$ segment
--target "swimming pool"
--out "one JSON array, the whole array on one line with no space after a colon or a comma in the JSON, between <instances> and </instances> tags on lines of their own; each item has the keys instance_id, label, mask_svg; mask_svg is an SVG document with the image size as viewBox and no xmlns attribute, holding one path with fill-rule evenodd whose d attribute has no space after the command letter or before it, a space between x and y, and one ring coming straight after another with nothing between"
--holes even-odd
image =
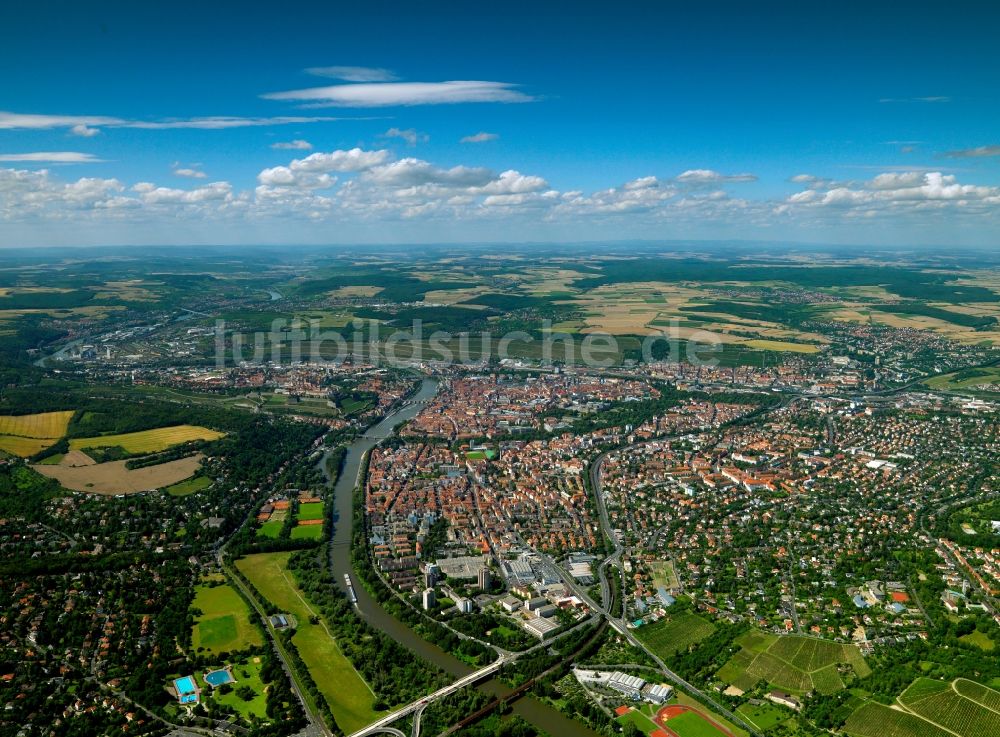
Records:
<instances>
[{"instance_id":1,"label":"swimming pool","mask_svg":"<svg viewBox=\"0 0 1000 737\"><path fill-rule=\"evenodd\" d=\"M184 704L198 703L199 691L193 676L186 676L174 680L173 685L178 697L179 703Z\"/></svg>"},{"instance_id":2,"label":"swimming pool","mask_svg":"<svg viewBox=\"0 0 1000 737\"><path fill-rule=\"evenodd\" d=\"M225 669L219 669L206 673L204 676L205 681L214 688L225 684L235 682L235 679L229 671Z\"/></svg>"}]
</instances>

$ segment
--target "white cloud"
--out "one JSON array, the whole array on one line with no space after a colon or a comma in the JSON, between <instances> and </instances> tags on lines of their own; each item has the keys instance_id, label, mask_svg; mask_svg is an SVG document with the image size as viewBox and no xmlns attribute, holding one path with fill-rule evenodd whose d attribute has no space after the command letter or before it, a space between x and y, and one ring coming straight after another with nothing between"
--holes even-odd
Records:
<instances>
[{"instance_id":1,"label":"white cloud","mask_svg":"<svg viewBox=\"0 0 1000 737\"><path fill-rule=\"evenodd\" d=\"M898 98L886 97L879 100L880 103L922 102L923 103L943 103L950 102L951 98L948 96L928 96L908 97Z\"/></svg>"},{"instance_id":2,"label":"white cloud","mask_svg":"<svg viewBox=\"0 0 1000 737\"><path fill-rule=\"evenodd\" d=\"M837 211L848 217L876 217L880 216L905 217L929 211L951 211L957 213L994 213L1000 210L1000 188L959 183L956 176L940 172L896 171L880 173L869 181L832 183L826 182L823 186L796 193L786 199L782 213L793 213L803 208L805 212L817 212L828 209Z\"/></svg>"},{"instance_id":3,"label":"white cloud","mask_svg":"<svg viewBox=\"0 0 1000 737\"><path fill-rule=\"evenodd\" d=\"M336 178L328 175L332 172L362 172L384 163L391 158L391 153L385 149L369 151L358 148L347 150L336 150L328 153L318 152L301 159L295 159L286 166L278 166L265 169L258 174L258 181L262 186L274 187L297 188L307 190L323 189L331 187L337 182Z\"/></svg>"},{"instance_id":4,"label":"white cloud","mask_svg":"<svg viewBox=\"0 0 1000 737\"><path fill-rule=\"evenodd\" d=\"M0 130L44 130L62 128L69 128L74 134L88 137L96 134L99 127L144 129L149 130L188 129L217 130L234 128L253 127L338 121L342 118L323 116L294 116L260 117L217 116L172 119L142 120L132 120L107 116L88 116L23 114L0 111Z\"/></svg>"},{"instance_id":5,"label":"white cloud","mask_svg":"<svg viewBox=\"0 0 1000 737\"><path fill-rule=\"evenodd\" d=\"M714 185L724 183L729 183L752 182L757 181L757 176L747 173L728 175L722 174L716 171L707 169L694 169L685 171L676 177L676 181L686 184L693 185Z\"/></svg>"},{"instance_id":6,"label":"white cloud","mask_svg":"<svg viewBox=\"0 0 1000 737\"><path fill-rule=\"evenodd\" d=\"M403 140L410 146L414 146L419 142L425 142L429 140L429 136L425 133L420 132L413 129L402 129L395 127L391 127L381 136L389 138L399 138Z\"/></svg>"},{"instance_id":7,"label":"white cloud","mask_svg":"<svg viewBox=\"0 0 1000 737\"><path fill-rule=\"evenodd\" d=\"M208 176L204 172L196 168L184 167L175 167L173 170L173 174L180 177L200 179L206 178Z\"/></svg>"},{"instance_id":8,"label":"white cloud","mask_svg":"<svg viewBox=\"0 0 1000 737\"><path fill-rule=\"evenodd\" d=\"M335 121L339 118L329 117L289 116L269 117L253 117L211 116L185 119L166 119L154 121L129 121L117 127L123 127L152 130L187 129L216 130L238 128L310 123Z\"/></svg>"},{"instance_id":9,"label":"white cloud","mask_svg":"<svg viewBox=\"0 0 1000 737\"><path fill-rule=\"evenodd\" d=\"M499 139L499 134L487 132L480 132L475 134L466 136L460 139L460 143L480 143L493 141Z\"/></svg>"},{"instance_id":10,"label":"white cloud","mask_svg":"<svg viewBox=\"0 0 1000 737\"><path fill-rule=\"evenodd\" d=\"M78 124L71 127L71 134L82 137L92 137L100 134L100 129L89 127L83 124Z\"/></svg>"},{"instance_id":11,"label":"white cloud","mask_svg":"<svg viewBox=\"0 0 1000 737\"><path fill-rule=\"evenodd\" d=\"M277 142L271 145L271 149L282 150L310 150L314 147L310 142L300 139L296 139L288 142Z\"/></svg>"},{"instance_id":12,"label":"white cloud","mask_svg":"<svg viewBox=\"0 0 1000 737\"><path fill-rule=\"evenodd\" d=\"M330 66L326 67L314 67L304 70L311 75L337 79L348 82L391 82L399 78L389 69L357 66Z\"/></svg>"},{"instance_id":13,"label":"white cloud","mask_svg":"<svg viewBox=\"0 0 1000 737\"><path fill-rule=\"evenodd\" d=\"M945 155L952 158L964 158L987 157L1000 156L1000 145L988 145L974 148L957 150L946 152Z\"/></svg>"},{"instance_id":14,"label":"white cloud","mask_svg":"<svg viewBox=\"0 0 1000 737\"><path fill-rule=\"evenodd\" d=\"M0 162L29 162L73 164L78 163L98 163L104 161L88 153L65 151L47 151L43 152L36 152L13 154L0 154Z\"/></svg>"},{"instance_id":15,"label":"white cloud","mask_svg":"<svg viewBox=\"0 0 1000 737\"><path fill-rule=\"evenodd\" d=\"M374 107L448 104L482 102L515 103L532 101L532 97L516 89L514 84L502 82L482 81L446 81L442 82L396 82L347 84L278 92L262 95L264 99L305 102L312 107L330 106L335 107Z\"/></svg>"}]
</instances>

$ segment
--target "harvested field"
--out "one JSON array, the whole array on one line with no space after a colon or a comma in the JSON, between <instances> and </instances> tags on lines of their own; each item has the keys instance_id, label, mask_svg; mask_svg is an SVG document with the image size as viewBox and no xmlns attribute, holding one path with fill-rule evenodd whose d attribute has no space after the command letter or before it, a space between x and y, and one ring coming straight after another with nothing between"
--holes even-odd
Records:
<instances>
[{"instance_id":1,"label":"harvested field","mask_svg":"<svg viewBox=\"0 0 1000 737\"><path fill-rule=\"evenodd\" d=\"M179 425L131 433L70 439L70 448L74 450L101 447L122 447L126 452L139 454L157 452L182 443L198 440L217 440L225 434L201 426Z\"/></svg>"},{"instance_id":2,"label":"harvested field","mask_svg":"<svg viewBox=\"0 0 1000 737\"><path fill-rule=\"evenodd\" d=\"M192 476L198 469L204 456L200 453L188 457L153 466L129 470L125 467L126 461L114 461L105 463L77 466L36 464L31 467L42 474L58 481L63 487L71 490L101 494L135 493L169 486Z\"/></svg>"},{"instance_id":3,"label":"harvested field","mask_svg":"<svg viewBox=\"0 0 1000 737\"><path fill-rule=\"evenodd\" d=\"M74 413L72 410L17 416L0 416L0 435L10 435L29 438L39 438L58 439L65 435L68 425Z\"/></svg>"}]
</instances>

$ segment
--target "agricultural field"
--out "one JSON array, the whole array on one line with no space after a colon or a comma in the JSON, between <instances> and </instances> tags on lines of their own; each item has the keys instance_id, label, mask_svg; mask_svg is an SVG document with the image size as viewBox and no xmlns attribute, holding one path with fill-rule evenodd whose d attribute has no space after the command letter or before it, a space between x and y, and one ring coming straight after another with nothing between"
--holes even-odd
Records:
<instances>
[{"instance_id":1,"label":"agricultural field","mask_svg":"<svg viewBox=\"0 0 1000 737\"><path fill-rule=\"evenodd\" d=\"M156 465L133 469L126 468L126 461L111 461L98 464L72 465L71 451L57 465L37 464L31 466L34 470L57 481L66 489L107 495L142 492L172 486L193 476L200 468L203 455L197 454Z\"/></svg>"},{"instance_id":2,"label":"agricultural field","mask_svg":"<svg viewBox=\"0 0 1000 737\"><path fill-rule=\"evenodd\" d=\"M323 624L311 624L310 617L316 613L298 591L293 575L286 569L290 552L249 555L237 561L237 567L262 595L281 610L295 616L298 624L292 639L310 673L330 707L338 724L344 732L351 733L376 720L380 714L372 709L374 694L344 655Z\"/></svg>"},{"instance_id":3,"label":"agricultural field","mask_svg":"<svg viewBox=\"0 0 1000 737\"><path fill-rule=\"evenodd\" d=\"M0 416L0 435L9 435L32 438L60 438L65 435L74 411L70 410L18 416Z\"/></svg>"},{"instance_id":4,"label":"agricultural field","mask_svg":"<svg viewBox=\"0 0 1000 737\"><path fill-rule=\"evenodd\" d=\"M672 561L657 561L651 565L654 587L662 587L668 589L674 589L679 587L679 581Z\"/></svg>"},{"instance_id":5,"label":"agricultural field","mask_svg":"<svg viewBox=\"0 0 1000 737\"><path fill-rule=\"evenodd\" d=\"M799 694L814 690L824 694L832 694L844 688L843 672L852 670L860 678L871 672L856 646L794 635L780 636L751 632L736 641L743 647L718 671L718 678L743 691L748 691L762 680L774 687Z\"/></svg>"},{"instance_id":6,"label":"agricultural field","mask_svg":"<svg viewBox=\"0 0 1000 737\"><path fill-rule=\"evenodd\" d=\"M964 678L951 683L922 678L915 681L897 700L910 712L933 724L962 737L990 737L1000 733L1000 693Z\"/></svg>"},{"instance_id":7,"label":"agricultural field","mask_svg":"<svg viewBox=\"0 0 1000 737\"><path fill-rule=\"evenodd\" d=\"M196 618L192 633L192 647L196 651L201 648L213 654L244 649L249 646L258 646L264 643L257 627L251 622L249 609L246 603L229 584L213 585L202 583L196 587L192 608L201 612Z\"/></svg>"},{"instance_id":8,"label":"agricultural field","mask_svg":"<svg viewBox=\"0 0 1000 737\"><path fill-rule=\"evenodd\" d=\"M65 435L74 411L70 410L15 416L0 416L0 451L21 457L30 457L53 445Z\"/></svg>"},{"instance_id":9,"label":"agricultural field","mask_svg":"<svg viewBox=\"0 0 1000 737\"><path fill-rule=\"evenodd\" d=\"M954 734L929 723L921 718L900 709L896 709L876 702L869 702L853 712L841 730L852 737L957 737Z\"/></svg>"},{"instance_id":10,"label":"agricultural field","mask_svg":"<svg viewBox=\"0 0 1000 737\"><path fill-rule=\"evenodd\" d=\"M198 440L214 441L224 436L224 433L199 426L180 425L130 433L83 438L70 439L70 448L74 450L85 450L89 448L120 447L130 454L146 454L161 451L176 445Z\"/></svg>"},{"instance_id":11,"label":"agricultural field","mask_svg":"<svg viewBox=\"0 0 1000 737\"><path fill-rule=\"evenodd\" d=\"M924 382L928 387L940 391L968 392L989 391L991 387L1000 387L1000 367L971 368L933 377Z\"/></svg>"},{"instance_id":12,"label":"agricultural field","mask_svg":"<svg viewBox=\"0 0 1000 737\"><path fill-rule=\"evenodd\" d=\"M646 625L636 630L636 636L661 657L666 658L677 652L684 650L706 638L715 631L715 626L711 623L697 615L690 613L685 613L675 617L665 618L655 623Z\"/></svg>"}]
</instances>

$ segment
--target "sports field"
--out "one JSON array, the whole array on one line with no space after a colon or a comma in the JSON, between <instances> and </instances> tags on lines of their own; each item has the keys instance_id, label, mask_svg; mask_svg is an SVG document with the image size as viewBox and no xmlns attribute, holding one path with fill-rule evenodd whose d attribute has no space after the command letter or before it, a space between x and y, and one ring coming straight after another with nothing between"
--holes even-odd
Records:
<instances>
[{"instance_id":1,"label":"sports field","mask_svg":"<svg viewBox=\"0 0 1000 737\"><path fill-rule=\"evenodd\" d=\"M323 518L323 512L324 504L321 502L312 502L299 505L297 516L297 520L315 520Z\"/></svg>"},{"instance_id":2,"label":"sports field","mask_svg":"<svg viewBox=\"0 0 1000 737\"><path fill-rule=\"evenodd\" d=\"M213 654L244 649L249 646L257 646L262 644L262 638L259 631L252 623L247 605L234 589L226 584L211 586L202 584L196 587L192 608L200 610L201 614L196 617L192 633L192 647L197 651L200 647Z\"/></svg>"},{"instance_id":3,"label":"sports field","mask_svg":"<svg viewBox=\"0 0 1000 737\"><path fill-rule=\"evenodd\" d=\"M323 525L305 525L299 524L291 529L290 538L294 540L300 540L304 539L311 540L318 540L322 538L323 532Z\"/></svg>"},{"instance_id":4,"label":"sports field","mask_svg":"<svg viewBox=\"0 0 1000 737\"><path fill-rule=\"evenodd\" d=\"M697 615L690 613L685 613L669 619L665 618L655 623L643 626L635 631L636 636L649 647L659 656L664 658L686 649L711 635L715 630L715 626L711 623Z\"/></svg>"},{"instance_id":5,"label":"sports field","mask_svg":"<svg viewBox=\"0 0 1000 737\"><path fill-rule=\"evenodd\" d=\"M716 724L700 710L681 705L668 705L659 710L654 721L668 732L679 737L732 737L731 733L720 725Z\"/></svg>"},{"instance_id":6,"label":"sports field","mask_svg":"<svg viewBox=\"0 0 1000 737\"><path fill-rule=\"evenodd\" d=\"M88 448L105 447L122 447L126 452L138 454L157 452L182 443L198 440L217 440L225 434L200 426L180 425L131 433L70 439L70 448L83 450Z\"/></svg>"},{"instance_id":7,"label":"sports field","mask_svg":"<svg viewBox=\"0 0 1000 737\"><path fill-rule=\"evenodd\" d=\"M292 639L312 677L330 706L338 725L346 733L351 733L375 721L381 714L372 710L374 694L343 654L323 624L311 624L310 616L317 614L298 591L292 574L287 570L288 552L249 555L237 561L236 566L251 582L259 592L281 610L295 615L298 624Z\"/></svg>"},{"instance_id":8,"label":"sports field","mask_svg":"<svg viewBox=\"0 0 1000 737\"><path fill-rule=\"evenodd\" d=\"M845 685L837 666L841 664L849 665L860 678L868 675L870 670L856 646L794 635L778 636L751 630L736 641L742 648L716 673L720 679L744 691L749 690L762 680L777 688L796 693L803 693L814 690L824 694L831 694L843 689Z\"/></svg>"}]
</instances>

